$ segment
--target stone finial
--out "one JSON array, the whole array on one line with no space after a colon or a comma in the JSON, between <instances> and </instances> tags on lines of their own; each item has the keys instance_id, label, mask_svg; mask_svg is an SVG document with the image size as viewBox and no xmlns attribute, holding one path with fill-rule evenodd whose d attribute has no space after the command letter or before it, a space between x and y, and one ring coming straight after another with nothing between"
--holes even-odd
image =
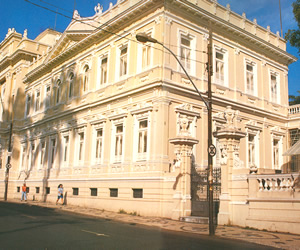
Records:
<instances>
[{"instance_id":1,"label":"stone finial","mask_svg":"<svg viewBox=\"0 0 300 250\"><path fill-rule=\"evenodd\" d=\"M254 17L253 22L256 26L257 24L257 19L255 18Z\"/></svg>"},{"instance_id":2,"label":"stone finial","mask_svg":"<svg viewBox=\"0 0 300 250\"><path fill-rule=\"evenodd\" d=\"M23 34L23 38L26 39L27 39L27 29L25 29Z\"/></svg>"},{"instance_id":3,"label":"stone finial","mask_svg":"<svg viewBox=\"0 0 300 250\"><path fill-rule=\"evenodd\" d=\"M246 19L246 13L244 11L242 14L243 19Z\"/></svg>"},{"instance_id":4,"label":"stone finial","mask_svg":"<svg viewBox=\"0 0 300 250\"><path fill-rule=\"evenodd\" d=\"M109 10L113 8L113 3L111 1L109 4Z\"/></svg>"},{"instance_id":5,"label":"stone finial","mask_svg":"<svg viewBox=\"0 0 300 250\"><path fill-rule=\"evenodd\" d=\"M73 17L75 19L81 18L80 17L80 16L77 10L74 10Z\"/></svg>"},{"instance_id":6,"label":"stone finial","mask_svg":"<svg viewBox=\"0 0 300 250\"><path fill-rule=\"evenodd\" d=\"M270 32L270 26L268 24L267 29L267 31Z\"/></svg>"},{"instance_id":7,"label":"stone finial","mask_svg":"<svg viewBox=\"0 0 300 250\"><path fill-rule=\"evenodd\" d=\"M104 7L99 4L101 3L98 3L97 6L94 7L94 8L96 15L102 14L103 8Z\"/></svg>"},{"instance_id":8,"label":"stone finial","mask_svg":"<svg viewBox=\"0 0 300 250\"><path fill-rule=\"evenodd\" d=\"M231 10L230 5L231 4L227 4L226 6L228 12L229 11Z\"/></svg>"}]
</instances>

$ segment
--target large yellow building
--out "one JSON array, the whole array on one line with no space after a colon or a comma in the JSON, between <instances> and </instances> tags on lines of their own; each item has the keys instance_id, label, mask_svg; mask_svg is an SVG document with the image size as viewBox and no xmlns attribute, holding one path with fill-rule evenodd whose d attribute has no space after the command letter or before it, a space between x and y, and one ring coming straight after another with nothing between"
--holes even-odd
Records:
<instances>
[{"instance_id":1,"label":"large yellow building","mask_svg":"<svg viewBox=\"0 0 300 250\"><path fill-rule=\"evenodd\" d=\"M205 181L199 174L207 169L207 109L189 80L172 55L158 44L142 44L136 40L136 33L143 32L163 43L176 54L199 90L207 99L207 47L210 26L213 34L213 73L212 80L213 102L213 131L221 130L226 122L223 114L229 105L237 117L235 124L246 135L241 140L235 165L239 169L255 169L260 173L288 172L288 156L282 156L289 146L288 131L288 65L297 59L286 52L286 42L280 36L250 20L231 11L230 6L225 7L212 0L123 0L103 11L98 7L94 16L85 18L74 12L74 19L62 34L48 29L32 40L11 28L0 46L1 121L0 126L1 145L0 198L4 192L5 167L9 158L12 166L9 173L8 197L20 198L20 188L25 180L29 190L29 198L55 202L57 195L57 185L63 182L68 203L117 211L122 209L128 212L174 218L191 215L202 215L202 206L197 203L206 193ZM177 150L178 136L185 136L192 145L186 154L191 156L190 166L183 172L184 158ZM219 168L224 156L224 146L214 137L217 153L214 157L214 169ZM12 144L12 153L8 152L10 140Z\"/></svg>"}]
</instances>

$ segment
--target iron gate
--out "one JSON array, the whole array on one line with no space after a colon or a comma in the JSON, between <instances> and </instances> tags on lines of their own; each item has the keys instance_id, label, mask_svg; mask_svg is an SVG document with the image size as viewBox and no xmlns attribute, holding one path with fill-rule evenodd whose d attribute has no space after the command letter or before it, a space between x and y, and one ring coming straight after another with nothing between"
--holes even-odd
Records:
<instances>
[{"instance_id":1,"label":"iron gate","mask_svg":"<svg viewBox=\"0 0 300 250\"><path fill-rule=\"evenodd\" d=\"M193 167L191 175L191 189L192 211L192 216L208 217L209 213L208 196L209 198L208 187L208 170L202 170L198 171ZM221 191L221 168L213 168L213 186L214 212L214 216L217 217L219 206L219 198Z\"/></svg>"}]
</instances>

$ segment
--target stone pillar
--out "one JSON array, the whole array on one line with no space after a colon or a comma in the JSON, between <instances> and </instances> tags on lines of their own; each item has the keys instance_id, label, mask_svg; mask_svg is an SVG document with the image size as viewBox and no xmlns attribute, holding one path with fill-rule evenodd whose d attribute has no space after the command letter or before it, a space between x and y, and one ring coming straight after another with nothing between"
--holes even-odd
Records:
<instances>
[{"instance_id":1,"label":"stone pillar","mask_svg":"<svg viewBox=\"0 0 300 250\"><path fill-rule=\"evenodd\" d=\"M176 174L176 179L173 188L175 192L174 196L175 204L172 215L172 219L179 219L180 217L191 216L191 160L193 145L198 143L199 141L191 137L188 130L189 124L188 117L184 116L179 119L180 131L178 137L170 139L170 143L175 145L175 152L176 158L174 161L174 170Z\"/></svg>"},{"instance_id":2,"label":"stone pillar","mask_svg":"<svg viewBox=\"0 0 300 250\"><path fill-rule=\"evenodd\" d=\"M233 213L234 213L232 204L240 199L236 188L235 183L233 183L235 175L239 175L246 174L246 170L243 163L239 157L239 146L241 138L245 137L246 133L237 128L234 123L236 118L237 112L233 111L229 105L224 113L224 117L226 120L226 124L224 128L214 133L214 137L219 138L220 152L221 158L220 162L221 166L221 186L220 205L218 217L218 224L224 225L225 224L227 225L234 224L233 217Z\"/></svg>"}]
</instances>

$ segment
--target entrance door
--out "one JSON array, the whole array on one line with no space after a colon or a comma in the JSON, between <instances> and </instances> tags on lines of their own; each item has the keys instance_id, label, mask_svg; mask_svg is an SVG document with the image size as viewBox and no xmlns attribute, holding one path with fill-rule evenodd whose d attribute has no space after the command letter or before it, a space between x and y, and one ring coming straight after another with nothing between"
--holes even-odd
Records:
<instances>
[{"instance_id":1,"label":"entrance door","mask_svg":"<svg viewBox=\"0 0 300 250\"><path fill-rule=\"evenodd\" d=\"M191 173L191 200L192 210L191 212L192 216L207 217L209 216L208 185L207 178L208 174L208 170L198 170L193 166ZM214 179L213 184L214 209L214 215L216 219L217 217L219 206L219 197L221 190L221 168L213 168L213 175Z\"/></svg>"}]
</instances>

